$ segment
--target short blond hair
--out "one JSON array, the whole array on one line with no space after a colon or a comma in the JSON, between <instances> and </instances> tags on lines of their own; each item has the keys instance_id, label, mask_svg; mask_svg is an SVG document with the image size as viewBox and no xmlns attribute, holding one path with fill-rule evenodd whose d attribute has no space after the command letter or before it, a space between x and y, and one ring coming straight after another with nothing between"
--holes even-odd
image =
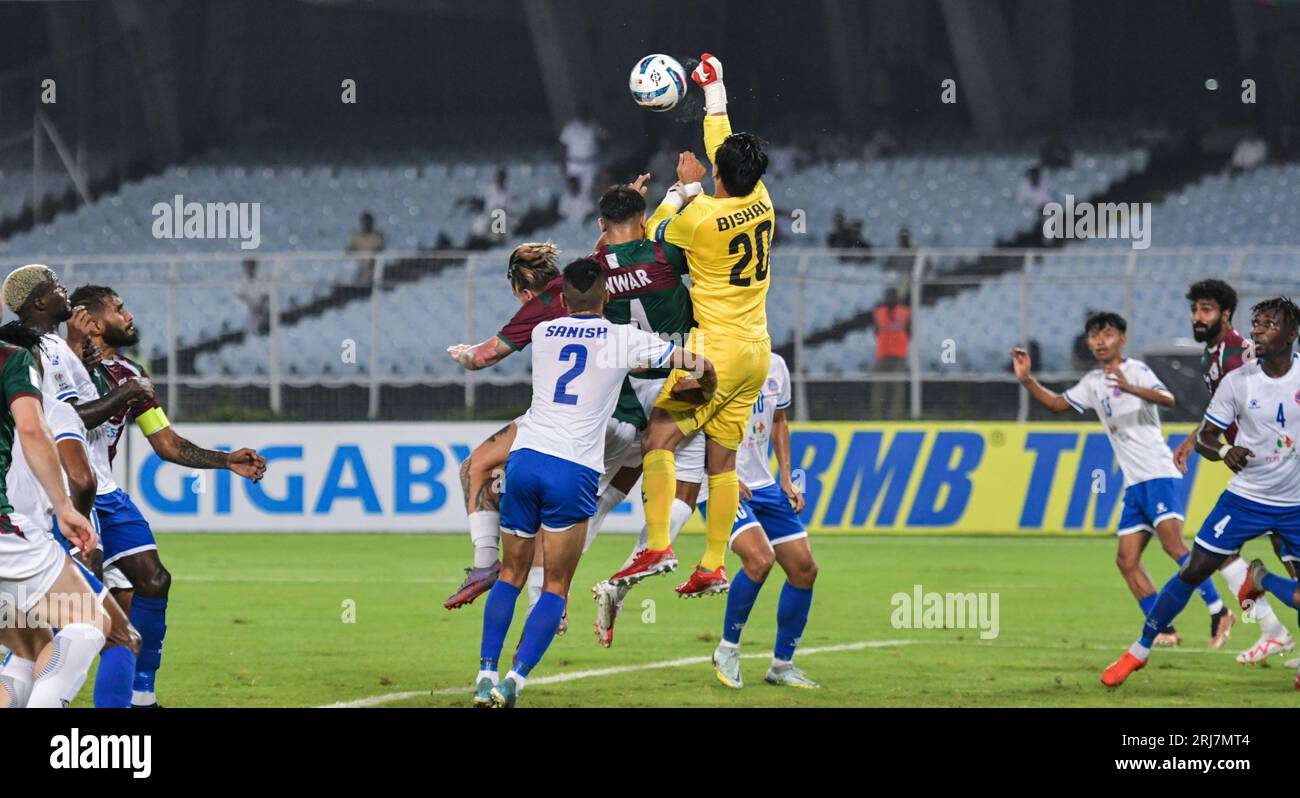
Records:
<instances>
[{"instance_id":1,"label":"short blond hair","mask_svg":"<svg viewBox=\"0 0 1300 798\"><path fill-rule=\"evenodd\" d=\"M5 279L0 290L5 306L16 314L38 288L48 282L57 281L57 274L50 268L42 264L28 264L12 271Z\"/></svg>"}]
</instances>

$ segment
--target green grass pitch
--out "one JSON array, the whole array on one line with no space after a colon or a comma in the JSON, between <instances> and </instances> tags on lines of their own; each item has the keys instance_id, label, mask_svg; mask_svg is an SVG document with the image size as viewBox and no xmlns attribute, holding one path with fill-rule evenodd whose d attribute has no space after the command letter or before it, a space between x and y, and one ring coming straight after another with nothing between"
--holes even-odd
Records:
<instances>
[{"instance_id":1,"label":"green grass pitch","mask_svg":"<svg viewBox=\"0 0 1300 798\"><path fill-rule=\"evenodd\" d=\"M1208 623L1204 604L1196 596L1178 621L1184 648L1155 651L1151 664L1114 693L1098 684L1099 673L1136 636L1142 620L1113 563L1114 538L980 537L812 536L820 571L810 623L801 644L800 666L823 686L817 691L773 687L762 682L775 632L775 611L782 578L775 568L744 631L744 690L732 691L717 683L707 659L719 637L725 598L681 600L671 591L682 570L634 588L609 651L594 643L589 586L621 564L633 538L609 533L597 541L579 567L572 596L569 633L553 643L520 701L527 707L730 706L1292 706L1292 676L1276 657L1270 667L1239 667L1233 656L1256 639L1258 626L1239 623L1224 650L1207 651ZM476 670L483 599L462 610L447 612L440 603L458 584L471 549L466 535L162 534L159 549L173 575L163 667L157 681L163 705L239 707L315 706L373 698L381 706L462 707L469 705L468 687ZM975 629L898 629L892 625L894 593L911 593L915 584L936 592L998 592L1000 636L984 642ZM701 554L704 538L684 535L676 547L684 568ZM1159 584L1174 568L1155 545L1144 560ZM523 600L507 641L507 656L522 629ZM1266 543L1255 542L1246 551L1275 563ZM1283 607L1278 616L1294 631L1296 613ZM690 658L705 660L654 668L636 667ZM77 704L89 705L93 673ZM1220 592L1240 615L1221 578L1215 578ZM578 675L567 681L543 683L561 674ZM812 650L871 643L846 650ZM739 566L729 554L729 572Z\"/></svg>"}]
</instances>

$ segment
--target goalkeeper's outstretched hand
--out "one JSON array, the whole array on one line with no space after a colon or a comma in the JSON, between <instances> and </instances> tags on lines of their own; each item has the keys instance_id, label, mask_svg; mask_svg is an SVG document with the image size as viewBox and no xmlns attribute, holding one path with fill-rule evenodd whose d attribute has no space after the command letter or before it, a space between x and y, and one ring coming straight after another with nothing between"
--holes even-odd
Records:
<instances>
[{"instance_id":1,"label":"goalkeeper's outstretched hand","mask_svg":"<svg viewBox=\"0 0 1300 798\"><path fill-rule=\"evenodd\" d=\"M723 70L721 62L715 56L704 52L701 56L701 62L692 72L692 79L703 88L722 80Z\"/></svg>"},{"instance_id":2,"label":"goalkeeper's outstretched hand","mask_svg":"<svg viewBox=\"0 0 1300 798\"><path fill-rule=\"evenodd\" d=\"M708 52L702 54L700 63L692 72L692 78L703 90L705 98L705 105L706 113L710 115L725 114L727 101L725 87L723 81L723 68L719 59Z\"/></svg>"}]
</instances>

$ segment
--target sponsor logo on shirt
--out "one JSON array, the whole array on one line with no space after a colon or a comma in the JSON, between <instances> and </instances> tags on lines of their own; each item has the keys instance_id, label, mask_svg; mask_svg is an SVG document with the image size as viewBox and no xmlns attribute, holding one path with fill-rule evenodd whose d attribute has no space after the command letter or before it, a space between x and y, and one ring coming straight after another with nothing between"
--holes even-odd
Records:
<instances>
[{"instance_id":1,"label":"sponsor logo on shirt","mask_svg":"<svg viewBox=\"0 0 1300 798\"><path fill-rule=\"evenodd\" d=\"M1258 410L1261 406L1257 400L1252 398L1248 405L1248 409L1254 410Z\"/></svg>"}]
</instances>

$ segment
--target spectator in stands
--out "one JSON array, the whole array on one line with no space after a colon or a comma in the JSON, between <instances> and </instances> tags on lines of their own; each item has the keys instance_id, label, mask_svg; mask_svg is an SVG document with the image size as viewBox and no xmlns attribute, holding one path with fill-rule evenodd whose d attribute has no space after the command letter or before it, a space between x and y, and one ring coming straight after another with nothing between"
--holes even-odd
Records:
<instances>
[{"instance_id":1,"label":"spectator in stands","mask_svg":"<svg viewBox=\"0 0 1300 798\"><path fill-rule=\"evenodd\" d=\"M604 133L594 122L586 105L579 105L576 117L568 122L563 128L558 138L565 149L566 157L565 167L566 175L578 177L583 192L590 195L599 167L599 143Z\"/></svg>"},{"instance_id":2,"label":"spectator in stands","mask_svg":"<svg viewBox=\"0 0 1300 798\"><path fill-rule=\"evenodd\" d=\"M1017 200L1021 207L1030 211L1036 215L1040 214L1044 205L1052 201L1051 193L1041 179L1041 169L1037 166L1032 166L1026 171L1024 180L1019 187L1017 194Z\"/></svg>"},{"instance_id":3,"label":"spectator in stands","mask_svg":"<svg viewBox=\"0 0 1300 798\"><path fill-rule=\"evenodd\" d=\"M1234 175L1257 168L1265 163L1268 157L1268 144L1260 135L1252 135L1243 138L1237 142L1230 160L1230 170Z\"/></svg>"},{"instance_id":4,"label":"spectator in stands","mask_svg":"<svg viewBox=\"0 0 1300 798\"><path fill-rule=\"evenodd\" d=\"M366 256L372 256L385 248L385 240L382 232L375 228L373 215L367 210L362 212L359 219L359 229L351 238L346 249L346 253L354 253ZM370 284L373 280L375 261L373 257L363 257L358 259L355 281L358 285L365 286Z\"/></svg>"},{"instance_id":5,"label":"spectator in stands","mask_svg":"<svg viewBox=\"0 0 1300 798\"><path fill-rule=\"evenodd\" d=\"M832 231L827 235L826 246L832 249L839 249L846 248L849 234L849 229L845 215L842 211L836 211L833 217L833 222Z\"/></svg>"},{"instance_id":6,"label":"spectator in stands","mask_svg":"<svg viewBox=\"0 0 1300 798\"><path fill-rule=\"evenodd\" d=\"M909 280L914 263L914 256L908 252L912 249L910 230L907 226L901 226L897 233L895 248L901 252L884 259L883 267L888 270L899 273L903 279Z\"/></svg>"},{"instance_id":7,"label":"spectator in stands","mask_svg":"<svg viewBox=\"0 0 1300 798\"><path fill-rule=\"evenodd\" d=\"M833 218L833 228L827 237L827 247L835 249L858 249L869 250L871 246L864 236L863 229L863 223L859 221L848 222L842 211L837 211ZM840 255L839 259L846 262L857 261L865 262L870 260L869 256L862 257L847 255Z\"/></svg>"},{"instance_id":8,"label":"spectator in stands","mask_svg":"<svg viewBox=\"0 0 1300 798\"><path fill-rule=\"evenodd\" d=\"M907 372L910 336L910 306L901 300L896 288L888 288L882 302L873 309L868 325L876 330L876 354L874 368L878 373L891 377ZM908 385L905 380L876 381L871 385L870 419L897 419L905 416Z\"/></svg>"},{"instance_id":9,"label":"spectator in stands","mask_svg":"<svg viewBox=\"0 0 1300 798\"><path fill-rule=\"evenodd\" d=\"M270 306L270 291L257 277L257 262L250 258L242 261L243 277L235 289L235 295L248 308L248 316L246 336L250 337L259 334L266 334L269 330Z\"/></svg>"},{"instance_id":10,"label":"spectator in stands","mask_svg":"<svg viewBox=\"0 0 1300 798\"><path fill-rule=\"evenodd\" d=\"M498 209L504 211L508 217L517 210L515 199L508 186L508 170L502 166L497 169L493 182L485 186L482 192L482 196L485 208L490 212Z\"/></svg>"},{"instance_id":11,"label":"spectator in stands","mask_svg":"<svg viewBox=\"0 0 1300 798\"><path fill-rule=\"evenodd\" d=\"M1073 341L1071 353L1073 370L1086 373L1096 367L1096 359L1088 345L1086 332L1081 332ZM1088 308L1084 315L1085 320L1095 315L1096 311ZM1032 362L1041 362L1041 360L1035 360Z\"/></svg>"},{"instance_id":12,"label":"spectator in stands","mask_svg":"<svg viewBox=\"0 0 1300 798\"><path fill-rule=\"evenodd\" d=\"M587 194L581 190L581 184L577 177L569 176L566 180L566 191L558 200L558 215L562 220L572 223L587 221L591 221L594 209Z\"/></svg>"}]
</instances>

